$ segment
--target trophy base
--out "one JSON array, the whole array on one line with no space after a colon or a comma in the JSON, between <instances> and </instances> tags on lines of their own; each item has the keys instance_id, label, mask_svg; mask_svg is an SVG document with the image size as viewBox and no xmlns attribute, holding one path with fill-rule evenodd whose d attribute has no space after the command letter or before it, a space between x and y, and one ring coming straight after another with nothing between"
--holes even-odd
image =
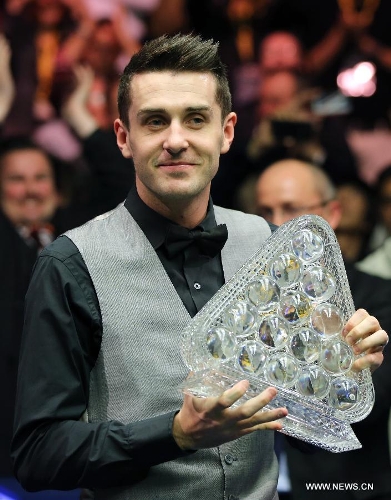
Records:
<instances>
[{"instance_id":1,"label":"trophy base","mask_svg":"<svg viewBox=\"0 0 391 500\"><path fill-rule=\"evenodd\" d=\"M305 400L289 389L278 388L278 394L269 404L264 407L264 411L282 407L287 408L288 414L283 420L283 428L280 432L299 439L329 451L337 453L361 448L362 446L350 426L344 419L340 411L326 408L315 399L311 400ZM250 382L250 386L245 395L235 405L241 404L246 400L255 396L271 385L265 382L261 383L259 379L248 374L244 376L243 372L229 367L219 366L218 369L209 369L192 373L181 386L183 391L197 397L217 397L236 383L245 378Z\"/></svg>"}]
</instances>

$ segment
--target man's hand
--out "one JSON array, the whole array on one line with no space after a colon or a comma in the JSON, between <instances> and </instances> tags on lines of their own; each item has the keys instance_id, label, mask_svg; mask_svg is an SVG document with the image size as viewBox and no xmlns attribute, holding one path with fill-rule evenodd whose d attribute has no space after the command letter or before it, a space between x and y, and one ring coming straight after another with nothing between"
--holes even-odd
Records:
<instances>
[{"instance_id":1,"label":"man's hand","mask_svg":"<svg viewBox=\"0 0 391 500\"><path fill-rule=\"evenodd\" d=\"M10 66L11 52L10 46L8 41L4 35L0 34L0 124L5 119L10 109L14 99L15 93L15 86Z\"/></svg>"},{"instance_id":2,"label":"man's hand","mask_svg":"<svg viewBox=\"0 0 391 500\"><path fill-rule=\"evenodd\" d=\"M281 430L282 424L277 420L286 416L288 412L284 407L268 411L261 411L276 395L277 389L269 387L257 396L232 409L232 404L239 400L245 393L249 385L248 381L244 380L239 382L218 397L201 398L185 395L183 406L174 419L173 428L173 435L179 447L185 450L208 448L217 446L258 430Z\"/></svg>"},{"instance_id":3,"label":"man's hand","mask_svg":"<svg viewBox=\"0 0 391 500\"><path fill-rule=\"evenodd\" d=\"M93 71L90 67L81 65L75 65L74 70L77 86L62 107L62 116L73 129L75 131L79 138L84 139L90 136L99 127L97 122L88 109L87 102L94 80L94 75Z\"/></svg>"},{"instance_id":4,"label":"man's hand","mask_svg":"<svg viewBox=\"0 0 391 500\"><path fill-rule=\"evenodd\" d=\"M352 316L346 324L342 334L348 344L352 346L353 350L356 355L365 354L354 362L353 367L356 371L360 371L366 368L370 368L371 373L383 363L383 351L389 340L387 333L381 329L379 322L375 317L371 316L363 309L358 309Z\"/></svg>"}]
</instances>

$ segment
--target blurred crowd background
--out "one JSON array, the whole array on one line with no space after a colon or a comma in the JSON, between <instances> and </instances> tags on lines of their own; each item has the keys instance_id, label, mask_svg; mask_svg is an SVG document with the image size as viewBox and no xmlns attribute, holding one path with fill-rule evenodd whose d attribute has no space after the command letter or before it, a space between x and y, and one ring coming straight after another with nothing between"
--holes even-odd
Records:
<instances>
[{"instance_id":1,"label":"blurred crowd background","mask_svg":"<svg viewBox=\"0 0 391 500\"><path fill-rule=\"evenodd\" d=\"M383 242L391 225L383 217L390 209L390 184L387 168L391 165L390 118L391 94L391 34L389 27L391 3L382 0L219 0L5 0L0 19L2 33L11 50L10 69L14 85L14 98L9 110L2 120L1 139L6 142L15 137L28 137L48 154L54 166L59 197L59 207L63 209L62 229L79 224L90 217L113 207L125 197L132 179L132 170L114 149L112 123L116 113L116 93L118 76L132 55L145 40L167 33L194 32L219 41L222 59L227 64L233 95L233 106L239 117L233 149L222 160L222 166L213 186L213 198L216 204L254 212L252 181L270 163L285 158L307 160L320 166L331 176L346 209L338 230L342 241L346 241L346 258L353 261L360 259ZM1 77L5 89L7 74L7 59L3 54Z\"/></svg>"},{"instance_id":2,"label":"blurred crowd background","mask_svg":"<svg viewBox=\"0 0 391 500\"><path fill-rule=\"evenodd\" d=\"M328 175L336 188L335 195L343 208L336 232L345 261L382 278L391 279L391 1L384 0L2 0L0 17L0 269L2 276L0 287L0 309L3 324L0 339L2 400L9 411L1 411L0 435L0 476L10 476L7 447L15 387L11 376L17 364L17 348L20 336L24 295L32 265L40 249L58 234L114 207L125 198L134 178L131 162L122 157L116 145L112 124L117 115L116 96L119 75L131 57L146 40L165 34L193 32L220 42L221 57L227 66L233 97L233 108L239 116L232 150L221 158L221 166L211 188L214 204L254 213L260 212L256 197L256 183L260 174L272 163L286 159L294 159L315 164ZM293 216L302 213L308 203L304 198L301 206L285 207Z\"/></svg>"}]
</instances>

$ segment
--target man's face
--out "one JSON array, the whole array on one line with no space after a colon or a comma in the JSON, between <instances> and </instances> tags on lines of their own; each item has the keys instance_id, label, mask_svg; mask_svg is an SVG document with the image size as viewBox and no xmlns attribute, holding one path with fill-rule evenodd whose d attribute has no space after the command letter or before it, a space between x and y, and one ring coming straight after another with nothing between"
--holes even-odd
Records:
<instances>
[{"instance_id":1,"label":"man's face","mask_svg":"<svg viewBox=\"0 0 391 500\"><path fill-rule=\"evenodd\" d=\"M211 181L217 172L220 154L228 152L233 136L233 130L237 116L232 112L222 121L220 106L216 103L216 81L210 73L180 72L153 72L137 75L132 79L131 92L132 102L129 112L129 130L126 129L120 120L116 120L115 125L118 144L124 156L133 158L136 175L136 185L140 196L146 204L158 211L161 204L168 205L208 199Z\"/></svg>"},{"instance_id":2,"label":"man's face","mask_svg":"<svg viewBox=\"0 0 391 500\"><path fill-rule=\"evenodd\" d=\"M0 199L2 210L14 225L31 225L49 220L53 216L58 204L58 195L55 186L52 169L48 160L41 152L33 150L12 151L4 156L0 173Z\"/></svg>"},{"instance_id":3,"label":"man's face","mask_svg":"<svg viewBox=\"0 0 391 500\"><path fill-rule=\"evenodd\" d=\"M115 62L121 50L113 25L109 24L104 24L106 25L96 27L90 42L85 50L85 60L92 68L97 76L111 76L115 70Z\"/></svg>"},{"instance_id":4,"label":"man's face","mask_svg":"<svg viewBox=\"0 0 391 500\"><path fill-rule=\"evenodd\" d=\"M268 36L262 43L260 53L260 64L262 71L300 70L302 57L302 53L299 41L292 34L283 32L277 32Z\"/></svg>"},{"instance_id":5,"label":"man's face","mask_svg":"<svg viewBox=\"0 0 391 500\"><path fill-rule=\"evenodd\" d=\"M298 93L298 82L296 76L287 72L280 72L276 74L268 75L262 79L259 91L259 107L258 109L260 118L265 118L272 117L278 111L291 104Z\"/></svg>"},{"instance_id":6,"label":"man's face","mask_svg":"<svg viewBox=\"0 0 391 500\"><path fill-rule=\"evenodd\" d=\"M256 189L256 200L259 214L272 223L279 225L301 215L308 214L314 214L322 216L331 224L328 208L324 203L314 184L314 178L309 172L298 166L292 166L286 165L283 167L272 167L264 172L259 178Z\"/></svg>"}]
</instances>

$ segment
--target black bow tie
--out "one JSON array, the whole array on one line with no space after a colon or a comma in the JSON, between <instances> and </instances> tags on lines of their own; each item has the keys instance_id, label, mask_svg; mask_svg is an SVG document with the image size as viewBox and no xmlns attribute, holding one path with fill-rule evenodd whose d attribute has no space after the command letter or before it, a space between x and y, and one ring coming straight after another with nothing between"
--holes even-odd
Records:
<instances>
[{"instance_id":1,"label":"black bow tie","mask_svg":"<svg viewBox=\"0 0 391 500\"><path fill-rule=\"evenodd\" d=\"M171 258L182 252L191 245L195 245L197 247L201 254L213 258L220 252L228 238L228 231L225 224L221 224L208 231L203 231L199 229L190 230L182 226L172 225L165 239L165 246L169 258Z\"/></svg>"}]
</instances>

